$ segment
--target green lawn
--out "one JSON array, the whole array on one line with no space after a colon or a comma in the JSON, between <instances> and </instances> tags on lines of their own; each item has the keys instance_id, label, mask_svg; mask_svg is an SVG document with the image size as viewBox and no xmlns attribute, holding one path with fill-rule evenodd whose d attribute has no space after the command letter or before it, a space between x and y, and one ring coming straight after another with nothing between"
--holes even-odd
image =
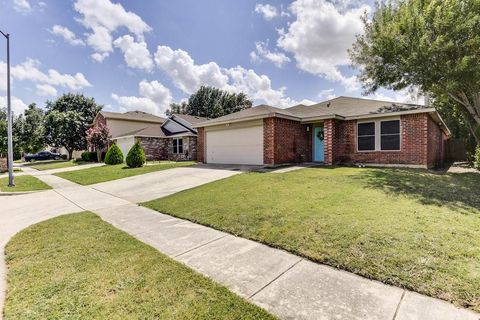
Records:
<instances>
[{"instance_id":1,"label":"green lawn","mask_svg":"<svg viewBox=\"0 0 480 320\"><path fill-rule=\"evenodd\" d=\"M15 192L34 191L51 189L51 187L42 181L37 178L33 176L27 175L21 176L14 176L14 180L15 186L13 187L8 187L8 176L6 177L0 178L0 192Z\"/></svg>"},{"instance_id":2,"label":"green lawn","mask_svg":"<svg viewBox=\"0 0 480 320\"><path fill-rule=\"evenodd\" d=\"M68 172L57 173L56 175L82 185L88 185L108 181L119 179L142 174L178 167L189 166L194 164L194 162L164 162L159 164L149 165L138 168L128 168L125 164L113 165L109 165Z\"/></svg>"},{"instance_id":3,"label":"green lawn","mask_svg":"<svg viewBox=\"0 0 480 320\"><path fill-rule=\"evenodd\" d=\"M267 312L232 293L229 290L160 253L154 249L106 223L93 213L85 212L58 217L30 227L13 237L6 247L6 257L9 270L7 295L4 311L5 319L274 319Z\"/></svg>"},{"instance_id":4,"label":"green lawn","mask_svg":"<svg viewBox=\"0 0 480 320\"><path fill-rule=\"evenodd\" d=\"M86 164L89 162L70 160L72 161L60 160L53 160L51 161L46 161L36 162L32 164L29 164L30 167L39 170L43 171L46 170L62 168L71 167Z\"/></svg>"},{"instance_id":5,"label":"green lawn","mask_svg":"<svg viewBox=\"0 0 480 320\"><path fill-rule=\"evenodd\" d=\"M440 298L480 311L480 174L442 174L419 170L397 169L321 168L310 168L283 174L259 173L242 174L146 203L147 207L284 249L319 262L350 271L364 276Z\"/></svg>"}]
</instances>

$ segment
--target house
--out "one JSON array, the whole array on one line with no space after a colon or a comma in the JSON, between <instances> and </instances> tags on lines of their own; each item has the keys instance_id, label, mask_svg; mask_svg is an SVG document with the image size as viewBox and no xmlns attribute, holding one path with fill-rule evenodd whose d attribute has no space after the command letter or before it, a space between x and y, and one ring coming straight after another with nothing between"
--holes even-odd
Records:
<instances>
[{"instance_id":1,"label":"house","mask_svg":"<svg viewBox=\"0 0 480 320\"><path fill-rule=\"evenodd\" d=\"M197 146L197 130L193 128L193 125L208 120L205 118L186 115L174 114L166 118L159 117L151 114L139 111L131 111L124 113L106 112L101 110L95 119L94 125L104 124L108 127L113 141L119 146L125 156L136 141L140 142L146 154L147 160L173 160L177 161L186 160L195 160L197 156L196 150Z\"/></svg>"},{"instance_id":2,"label":"house","mask_svg":"<svg viewBox=\"0 0 480 320\"><path fill-rule=\"evenodd\" d=\"M433 107L348 97L340 97L309 106L298 105L285 109L262 105L203 122L195 125L198 131L198 161L208 163L267 165L315 161L329 165L338 164L359 163L367 165L402 166L427 168L442 163L444 158L444 142L451 134L437 111Z\"/></svg>"}]
</instances>

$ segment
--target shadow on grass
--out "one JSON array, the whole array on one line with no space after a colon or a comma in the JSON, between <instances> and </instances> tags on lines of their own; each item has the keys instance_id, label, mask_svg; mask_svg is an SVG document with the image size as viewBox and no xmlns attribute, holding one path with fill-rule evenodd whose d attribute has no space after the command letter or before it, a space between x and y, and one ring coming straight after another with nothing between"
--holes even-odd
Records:
<instances>
[{"instance_id":1,"label":"shadow on grass","mask_svg":"<svg viewBox=\"0 0 480 320\"><path fill-rule=\"evenodd\" d=\"M465 209L471 211L471 208L480 210L480 174L474 173L459 173L447 174L433 171L409 169L373 169L364 171L360 176L362 180L366 181L368 186L373 188L380 189L392 195L406 195L416 198L420 203L425 204L441 206L448 206L453 209Z\"/></svg>"}]
</instances>

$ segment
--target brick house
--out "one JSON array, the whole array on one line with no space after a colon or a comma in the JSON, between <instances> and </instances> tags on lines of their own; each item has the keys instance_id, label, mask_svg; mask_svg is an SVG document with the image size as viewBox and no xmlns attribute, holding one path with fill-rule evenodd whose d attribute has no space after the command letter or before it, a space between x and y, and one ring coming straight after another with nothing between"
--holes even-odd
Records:
<instances>
[{"instance_id":1,"label":"brick house","mask_svg":"<svg viewBox=\"0 0 480 320\"><path fill-rule=\"evenodd\" d=\"M268 165L314 161L329 165L342 164L389 165L427 168L444 163L444 142L451 134L437 111L432 107L348 97L339 97L334 99L309 106L299 105L284 109L262 105L194 125L198 130L198 160L207 163L218 163Z\"/></svg>"},{"instance_id":2,"label":"brick house","mask_svg":"<svg viewBox=\"0 0 480 320\"><path fill-rule=\"evenodd\" d=\"M139 111L132 111L124 113L119 113L100 111L95 119L94 125L104 124L108 127L112 136L112 141L118 145L125 157L130 149L136 141L140 141L148 160L172 160L176 161L191 160L196 160L197 154L197 130L193 128L193 125L208 120L205 118L186 115L174 114L166 118L159 117L154 115Z\"/></svg>"}]
</instances>

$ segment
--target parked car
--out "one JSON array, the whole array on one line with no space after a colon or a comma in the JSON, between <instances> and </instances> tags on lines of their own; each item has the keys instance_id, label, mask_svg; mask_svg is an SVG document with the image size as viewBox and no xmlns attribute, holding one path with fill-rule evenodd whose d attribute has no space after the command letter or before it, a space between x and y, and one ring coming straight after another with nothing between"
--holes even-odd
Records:
<instances>
[{"instance_id":1,"label":"parked car","mask_svg":"<svg viewBox=\"0 0 480 320\"><path fill-rule=\"evenodd\" d=\"M42 151L35 154L29 154L25 155L25 161L28 162L34 161L49 160L58 160L61 158L61 154L59 153L53 153L49 151Z\"/></svg>"}]
</instances>

